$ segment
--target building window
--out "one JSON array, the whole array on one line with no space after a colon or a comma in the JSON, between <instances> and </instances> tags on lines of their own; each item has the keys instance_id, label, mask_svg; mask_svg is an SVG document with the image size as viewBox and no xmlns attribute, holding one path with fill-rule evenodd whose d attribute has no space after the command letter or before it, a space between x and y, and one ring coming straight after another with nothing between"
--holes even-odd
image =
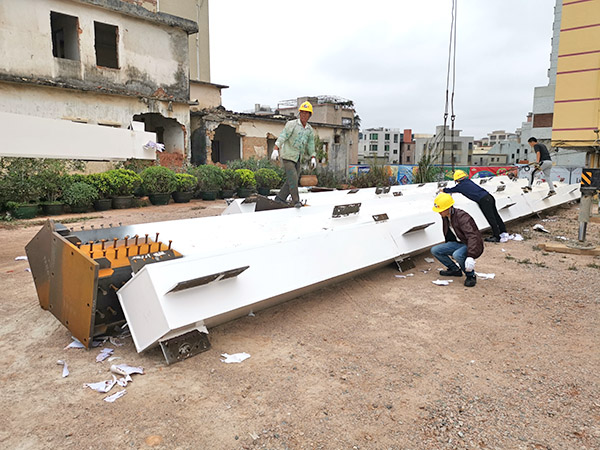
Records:
<instances>
[{"instance_id":1,"label":"building window","mask_svg":"<svg viewBox=\"0 0 600 450\"><path fill-rule=\"evenodd\" d=\"M385 140L389 141L390 137L390 135L391 134L387 133L385 135Z\"/></svg>"},{"instance_id":2,"label":"building window","mask_svg":"<svg viewBox=\"0 0 600 450\"><path fill-rule=\"evenodd\" d=\"M378 145L376 144L371 144L370 147L370 151L372 152L376 152L378 149Z\"/></svg>"},{"instance_id":3,"label":"building window","mask_svg":"<svg viewBox=\"0 0 600 450\"><path fill-rule=\"evenodd\" d=\"M385 144L384 146L384 150L385 152L389 152L389 144Z\"/></svg>"},{"instance_id":4,"label":"building window","mask_svg":"<svg viewBox=\"0 0 600 450\"><path fill-rule=\"evenodd\" d=\"M57 58L68 59L78 61L80 60L79 46L78 19L79 18L51 11L50 16L52 40L52 48L53 56Z\"/></svg>"},{"instance_id":5,"label":"building window","mask_svg":"<svg viewBox=\"0 0 600 450\"><path fill-rule=\"evenodd\" d=\"M470 152L473 148L473 144L474 143L470 142L468 144L468 149Z\"/></svg>"},{"instance_id":6,"label":"building window","mask_svg":"<svg viewBox=\"0 0 600 450\"><path fill-rule=\"evenodd\" d=\"M398 154L398 150L396 149L394 149L393 152L393 154Z\"/></svg>"},{"instance_id":7,"label":"building window","mask_svg":"<svg viewBox=\"0 0 600 450\"><path fill-rule=\"evenodd\" d=\"M353 125L352 124L352 119L350 118L342 118L342 125L347 126Z\"/></svg>"},{"instance_id":8,"label":"building window","mask_svg":"<svg viewBox=\"0 0 600 450\"><path fill-rule=\"evenodd\" d=\"M515 158L515 154L512 154L511 157L513 161Z\"/></svg>"},{"instance_id":9,"label":"building window","mask_svg":"<svg viewBox=\"0 0 600 450\"><path fill-rule=\"evenodd\" d=\"M95 40L96 62L97 66L119 69L117 48L118 38L118 27L98 22L94 22Z\"/></svg>"},{"instance_id":10,"label":"building window","mask_svg":"<svg viewBox=\"0 0 600 450\"><path fill-rule=\"evenodd\" d=\"M370 135L370 139L373 140L378 140L378 135L377 133L373 133L371 134Z\"/></svg>"},{"instance_id":11,"label":"building window","mask_svg":"<svg viewBox=\"0 0 600 450\"><path fill-rule=\"evenodd\" d=\"M516 152L518 155L520 153L520 149L517 149Z\"/></svg>"},{"instance_id":12,"label":"building window","mask_svg":"<svg viewBox=\"0 0 600 450\"><path fill-rule=\"evenodd\" d=\"M406 162L409 163L410 161L410 156L407 156L406 158Z\"/></svg>"},{"instance_id":13,"label":"building window","mask_svg":"<svg viewBox=\"0 0 600 450\"><path fill-rule=\"evenodd\" d=\"M394 143L398 143L398 134L394 134Z\"/></svg>"}]
</instances>

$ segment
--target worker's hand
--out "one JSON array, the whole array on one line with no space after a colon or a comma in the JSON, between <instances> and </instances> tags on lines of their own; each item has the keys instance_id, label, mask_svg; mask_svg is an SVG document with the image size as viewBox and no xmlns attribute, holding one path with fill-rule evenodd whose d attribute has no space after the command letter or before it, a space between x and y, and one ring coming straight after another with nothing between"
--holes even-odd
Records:
<instances>
[{"instance_id":1,"label":"worker's hand","mask_svg":"<svg viewBox=\"0 0 600 450\"><path fill-rule=\"evenodd\" d=\"M313 156L310 161L310 167L312 170L316 169L317 164L316 160L317 159Z\"/></svg>"},{"instance_id":2,"label":"worker's hand","mask_svg":"<svg viewBox=\"0 0 600 450\"><path fill-rule=\"evenodd\" d=\"M272 150L271 159L275 161L279 159L279 153L277 149Z\"/></svg>"},{"instance_id":3,"label":"worker's hand","mask_svg":"<svg viewBox=\"0 0 600 450\"><path fill-rule=\"evenodd\" d=\"M470 272L474 270L475 266L475 259L471 257L467 257L465 261L465 270L466 272Z\"/></svg>"}]
</instances>

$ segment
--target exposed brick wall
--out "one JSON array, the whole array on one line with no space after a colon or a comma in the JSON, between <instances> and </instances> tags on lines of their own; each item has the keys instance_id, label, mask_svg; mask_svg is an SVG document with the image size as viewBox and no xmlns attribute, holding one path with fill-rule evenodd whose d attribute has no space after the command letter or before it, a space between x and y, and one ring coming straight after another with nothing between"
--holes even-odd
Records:
<instances>
[{"instance_id":1,"label":"exposed brick wall","mask_svg":"<svg viewBox=\"0 0 600 450\"><path fill-rule=\"evenodd\" d=\"M547 128L552 127L553 119L553 113L546 113L542 114L535 114L533 118L533 128Z\"/></svg>"},{"instance_id":2,"label":"exposed brick wall","mask_svg":"<svg viewBox=\"0 0 600 450\"><path fill-rule=\"evenodd\" d=\"M267 157L268 147L267 138L249 137L245 136L242 140L243 149L242 153L243 155L243 159L248 159L254 157L259 159Z\"/></svg>"},{"instance_id":3,"label":"exposed brick wall","mask_svg":"<svg viewBox=\"0 0 600 450\"><path fill-rule=\"evenodd\" d=\"M158 157L158 163L163 166L168 167L172 169L178 169L183 167L184 162L185 158L183 153L174 153L161 152L157 153Z\"/></svg>"}]
</instances>

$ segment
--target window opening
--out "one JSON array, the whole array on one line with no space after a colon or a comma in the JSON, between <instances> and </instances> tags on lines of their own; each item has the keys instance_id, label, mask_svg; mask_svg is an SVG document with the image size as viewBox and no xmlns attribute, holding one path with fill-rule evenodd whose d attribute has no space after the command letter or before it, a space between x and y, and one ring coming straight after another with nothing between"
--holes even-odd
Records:
<instances>
[{"instance_id":1,"label":"window opening","mask_svg":"<svg viewBox=\"0 0 600 450\"><path fill-rule=\"evenodd\" d=\"M118 27L98 22L94 22L95 40L96 62L97 66L112 68L118 69L118 51L117 47L118 37Z\"/></svg>"},{"instance_id":2,"label":"window opening","mask_svg":"<svg viewBox=\"0 0 600 450\"><path fill-rule=\"evenodd\" d=\"M80 57L79 49L78 18L76 17L67 15L51 11L50 15L52 42L52 50L53 56L57 58L74 60L79 61Z\"/></svg>"}]
</instances>

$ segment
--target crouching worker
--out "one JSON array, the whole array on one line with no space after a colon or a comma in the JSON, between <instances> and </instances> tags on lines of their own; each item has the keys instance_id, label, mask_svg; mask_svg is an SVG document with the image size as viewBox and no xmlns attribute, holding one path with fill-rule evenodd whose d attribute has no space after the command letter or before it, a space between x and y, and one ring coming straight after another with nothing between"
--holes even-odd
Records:
<instances>
[{"instance_id":1,"label":"crouching worker","mask_svg":"<svg viewBox=\"0 0 600 450\"><path fill-rule=\"evenodd\" d=\"M445 243L432 247L431 252L442 264L446 266L446 270L439 271L441 276L455 276L460 277L464 271L466 277L464 285L468 287L476 286L475 261L483 252L484 247L482 237L474 220L467 212L453 207L454 200L450 194L440 192L435 199L433 211L441 214Z\"/></svg>"}]
</instances>

